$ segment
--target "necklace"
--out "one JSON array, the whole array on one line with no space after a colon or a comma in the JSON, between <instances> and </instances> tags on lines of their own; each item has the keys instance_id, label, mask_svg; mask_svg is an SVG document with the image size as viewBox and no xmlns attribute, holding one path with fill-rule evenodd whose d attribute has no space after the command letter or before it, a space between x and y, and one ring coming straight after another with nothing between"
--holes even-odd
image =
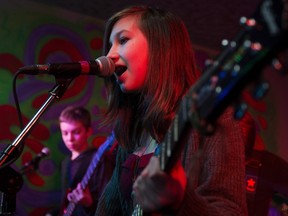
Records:
<instances>
[{"instance_id":1,"label":"necklace","mask_svg":"<svg viewBox=\"0 0 288 216\"><path fill-rule=\"evenodd\" d=\"M133 154L137 156L136 160L135 161L134 169L133 174L133 182L135 181L139 173L139 164L141 160L141 159L144 155L149 154L155 151L157 145L156 141L152 138L150 137L149 143L148 141L146 145L140 148L136 151Z\"/></svg>"},{"instance_id":2,"label":"necklace","mask_svg":"<svg viewBox=\"0 0 288 216\"><path fill-rule=\"evenodd\" d=\"M154 152L157 146L157 145L156 141L152 138L150 137L149 141L147 142L146 146L140 147L135 151L134 150L133 154L139 156L141 158L143 155L148 154Z\"/></svg>"}]
</instances>

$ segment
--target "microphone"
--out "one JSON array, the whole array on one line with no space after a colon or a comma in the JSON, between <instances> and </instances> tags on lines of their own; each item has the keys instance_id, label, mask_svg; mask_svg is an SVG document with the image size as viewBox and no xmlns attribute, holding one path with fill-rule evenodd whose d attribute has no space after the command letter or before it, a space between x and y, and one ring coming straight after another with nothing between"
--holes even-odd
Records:
<instances>
[{"instance_id":1,"label":"microphone","mask_svg":"<svg viewBox=\"0 0 288 216\"><path fill-rule=\"evenodd\" d=\"M43 65L37 65L25 66L19 69L20 72L24 74L33 75L50 74L56 76L54 77L63 78L74 78L80 75L96 75L100 77L107 77L111 76L114 72L115 70L115 66L114 62L110 58L103 56L100 57L94 60L88 61L80 61L76 63L54 63Z\"/></svg>"},{"instance_id":2,"label":"microphone","mask_svg":"<svg viewBox=\"0 0 288 216\"><path fill-rule=\"evenodd\" d=\"M36 155L31 161L25 163L23 167L20 169L22 174L26 173L28 171L36 170L38 169L40 160L49 155L50 153L50 152L49 148L45 147L41 150L41 152Z\"/></svg>"}]
</instances>

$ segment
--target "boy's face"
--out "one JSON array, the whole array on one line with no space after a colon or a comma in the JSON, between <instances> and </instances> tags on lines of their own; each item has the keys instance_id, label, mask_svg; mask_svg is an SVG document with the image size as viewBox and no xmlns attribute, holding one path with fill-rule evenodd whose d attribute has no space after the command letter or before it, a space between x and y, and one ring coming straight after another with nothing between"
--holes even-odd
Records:
<instances>
[{"instance_id":1,"label":"boy's face","mask_svg":"<svg viewBox=\"0 0 288 216\"><path fill-rule=\"evenodd\" d=\"M75 121L71 121L73 122L60 122L60 128L62 136L62 138L66 146L72 153L75 152L80 153L84 151L88 146L88 139L91 134L91 127L90 129L86 129L81 122Z\"/></svg>"}]
</instances>

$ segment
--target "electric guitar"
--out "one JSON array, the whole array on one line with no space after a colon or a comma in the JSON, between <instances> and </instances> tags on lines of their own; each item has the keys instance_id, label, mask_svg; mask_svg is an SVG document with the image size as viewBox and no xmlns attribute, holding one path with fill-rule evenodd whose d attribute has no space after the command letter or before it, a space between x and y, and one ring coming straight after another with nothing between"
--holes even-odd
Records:
<instances>
[{"instance_id":1,"label":"electric guitar","mask_svg":"<svg viewBox=\"0 0 288 216\"><path fill-rule=\"evenodd\" d=\"M197 129L205 133L213 133L213 123L225 109L229 105L238 97L245 86L250 82L257 78L262 69L275 57L277 53L288 47L287 44L288 39L287 34L288 18L287 11L288 3L281 0L263 0L258 7L253 17L248 19L246 18L241 18L241 22L244 26L243 30L231 41L227 45L226 47L214 61L212 64L205 69L203 74L200 78L192 87L184 97L173 122L161 145L160 160L160 165L162 170L169 172L179 157L187 136L192 128ZM132 215L137 216L145 214L142 210L138 203L136 204ZM286 12L284 5L286 3Z\"/></svg>"},{"instance_id":2,"label":"electric guitar","mask_svg":"<svg viewBox=\"0 0 288 216\"><path fill-rule=\"evenodd\" d=\"M113 132L106 140L98 149L94 156L93 157L89 166L83 178L80 183L83 190L87 187L89 182L97 167L98 163L103 155L106 151L112 148L115 142L115 136ZM63 212L64 212L63 216L71 216L76 206L76 204L72 202L69 202L69 203Z\"/></svg>"}]
</instances>

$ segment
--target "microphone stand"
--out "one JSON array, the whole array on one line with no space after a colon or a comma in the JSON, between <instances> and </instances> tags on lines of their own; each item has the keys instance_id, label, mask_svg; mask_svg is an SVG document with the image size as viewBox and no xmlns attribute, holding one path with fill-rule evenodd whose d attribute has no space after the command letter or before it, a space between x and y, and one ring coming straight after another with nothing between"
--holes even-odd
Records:
<instances>
[{"instance_id":1,"label":"microphone stand","mask_svg":"<svg viewBox=\"0 0 288 216\"><path fill-rule=\"evenodd\" d=\"M16 194L22 187L23 183L23 179L21 175L9 166L7 166L0 170L1 183L0 190L0 215L14 215L16 211Z\"/></svg>"},{"instance_id":2,"label":"microphone stand","mask_svg":"<svg viewBox=\"0 0 288 216\"><path fill-rule=\"evenodd\" d=\"M22 176L10 167L8 166L12 163L21 155L23 148L23 144L25 139L30 133L32 129L38 121L55 99L60 99L66 91L73 79L73 78L66 79L60 77L56 77L56 84L50 92L50 96L44 103L37 113L34 116L27 125L21 132L11 145L9 145L1 152L0 159L0 180L1 184L0 189L0 215L11 215L15 214L16 210L16 194L21 188L23 184Z\"/></svg>"}]
</instances>

